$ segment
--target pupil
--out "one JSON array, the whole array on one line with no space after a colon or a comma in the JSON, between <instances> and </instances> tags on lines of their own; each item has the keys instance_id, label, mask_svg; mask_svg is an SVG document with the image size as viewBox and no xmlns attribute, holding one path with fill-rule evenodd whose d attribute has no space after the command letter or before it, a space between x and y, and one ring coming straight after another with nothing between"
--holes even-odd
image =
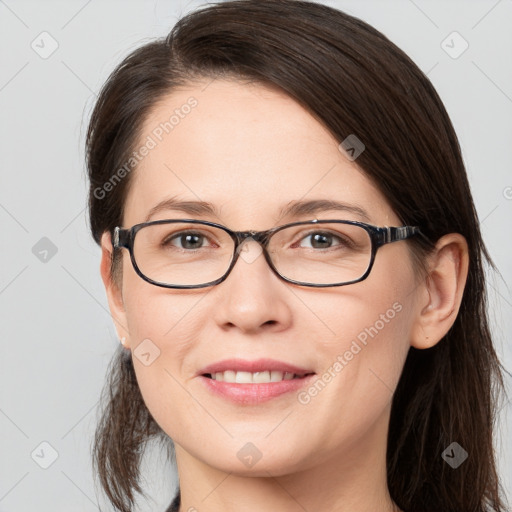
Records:
<instances>
[{"instance_id":1,"label":"pupil","mask_svg":"<svg viewBox=\"0 0 512 512\"><path fill-rule=\"evenodd\" d=\"M197 243L197 240L200 240L200 235L197 235L190 234L186 235L182 235L182 242L183 247L187 247L190 241L193 241L189 244L192 245L192 248L198 248L193 245L198 244ZM185 244L184 242L183 244L183 240L186 240ZM199 247L201 247L201 244L199 244ZM195 240L195 244L194 243Z\"/></svg>"},{"instance_id":2,"label":"pupil","mask_svg":"<svg viewBox=\"0 0 512 512\"><path fill-rule=\"evenodd\" d=\"M331 235L319 234L314 234L313 237L313 244L312 242L313 247L316 247L315 243L319 242L321 246L323 244L325 245L326 243L329 244L331 240Z\"/></svg>"}]
</instances>

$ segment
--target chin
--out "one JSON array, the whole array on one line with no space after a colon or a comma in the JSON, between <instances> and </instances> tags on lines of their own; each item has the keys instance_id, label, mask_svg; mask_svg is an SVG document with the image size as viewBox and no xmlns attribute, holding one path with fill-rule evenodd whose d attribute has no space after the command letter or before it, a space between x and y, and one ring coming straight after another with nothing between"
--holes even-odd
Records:
<instances>
[{"instance_id":1,"label":"chin","mask_svg":"<svg viewBox=\"0 0 512 512\"><path fill-rule=\"evenodd\" d=\"M243 476L253 476L257 477L280 476L304 469L304 459L297 454L297 446L275 446L275 444L257 440L249 441L244 436L244 441L234 440L227 446L220 447L211 454L202 454L201 459L206 463L222 471ZM223 453L222 459L218 454Z\"/></svg>"}]
</instances>

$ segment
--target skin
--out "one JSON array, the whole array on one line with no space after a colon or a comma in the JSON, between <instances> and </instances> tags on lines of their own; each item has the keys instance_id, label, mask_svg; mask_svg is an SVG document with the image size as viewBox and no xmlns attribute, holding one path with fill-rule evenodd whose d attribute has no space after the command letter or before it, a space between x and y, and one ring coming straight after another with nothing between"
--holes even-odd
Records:
<instances>
[{"instance_id":1,"label":"skin","mask_svg":"<svg viewBox=\"0 0 512 512\"><path fill-rule=\"evenodd\" d=\"M466 239L455 233L442 237L428 261L429 275L418 280L406 241L381 246L368 279L350 286L315 289L286 283L273 273L261 254L249 262L240 258L226 281L216 286L193 290L173 290L153 286L135 274L127 250L123 250L123 277L119 287L110 278L110 234L103 234L101 272L119 338L126 337L125 348L133 351L146 338L160 349L160 356L147 366L133 356L134 367L145 403L160 426L175 442L182 497L181 511L237 512L325 510L351 512L398 510L387 490L385 458L391 399L410 346L423 349L433 346L446 334L457 316L469 265ZM330 198L365 207L374 226L402 225L384 197L359 168L338 149L339 142L321 124L283 92L263 85L216 79L213 83L196 83L168 95L147 118L140 141L192 95L199 103L139 164L125 206L123 228L142 222L153 206L166 197L213 202L221 211L218 217L196 215L192 218L215 221L237 230L262 230L289 222L324 218L362 220L350 212L328 211L300 218L279 218L279 209L294 199ZM305 405L292 392L258 405L238 405L211 394L196 377L197 371L211 362L233 357L248 359L270 357L314 370L320 377L366 328L373 324L397 302L402 309ZM251 468L243 464L236 454L250 441L263 455ZM154 220L192 217L175 210L156 213ZM257 243L249 240L246 250L259 251Z\"/></svg>"}]
</instances>

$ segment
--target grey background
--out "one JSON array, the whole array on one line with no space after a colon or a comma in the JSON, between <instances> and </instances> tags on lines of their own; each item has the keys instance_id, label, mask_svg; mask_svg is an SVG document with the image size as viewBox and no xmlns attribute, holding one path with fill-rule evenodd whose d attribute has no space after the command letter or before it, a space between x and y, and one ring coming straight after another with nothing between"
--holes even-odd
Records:
<instances>
[{"instance_id":1,"label":"grey background","mask_svg":"<svg viewBox=\"0 0 512 512\"><path fill-rule=\"evenodd\" d=\"M86 184L84 172L83 137L95 95L111 70L129 52L152 37L165 35L180 16L203 2L167 1L0 1L0 145L0 217L2 241L0 256L1 367L0 400L0 511L97 511L98 499L90 462L90 445L96 419L96 408L107 364L118 343L99 273L100 250L91 240L86 221ZM512 368L512 301L510 287L512 279L510 222L512 218L512 0L438 1L417 0L377 1L338 0L324 2L368 21L403 49L429 76L445 104L459 136L486 243L502 275L489 280L490 310L498 352L507 368ZM148 490L154 501L141 504L139 510L162 510L173 494L176 476L170 466L162 466L161 455L151 450L146 460ZM500 413L498 447L503 484L512 495L512 446L510 404L505 404ZM48 50L52 45L48 36L38 36L46 30L58 44L56 52L44 59L31 46L33 41ZM464 42L451 36L443 46L451 46L450 57L441 44L455 30L470 44L467 50L455 59ZM51 449L39 443L48 442L59 456L47 470L38 465L51 462ZM41 250L48 246L47 237L54 246L43 263Z\"/></svg>"}]
</instances>

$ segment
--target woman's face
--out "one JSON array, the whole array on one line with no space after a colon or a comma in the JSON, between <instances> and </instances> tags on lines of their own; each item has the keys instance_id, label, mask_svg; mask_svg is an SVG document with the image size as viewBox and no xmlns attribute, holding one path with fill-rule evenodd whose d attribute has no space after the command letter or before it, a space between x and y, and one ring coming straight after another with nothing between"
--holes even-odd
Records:
<instances>
[{"instance_id":1,"label":"woman's face","mask_svg":"<svg viewBox=\"0 0 512 512\"><path fill-rule=\"evenodd\" d=\"M127 251L123 250L122 301L115 313L120 335L127 337L143 399L157 423L176 443L178 451L223 471L255 475L280 475L336 460L354 464L363 452L381 453L385 446L391 399L407 354L417 296L414 273L406 242L388 244L380 248L368 279L350 286L314 288L287 283L273 273L255 241L250 240L227 279L216 286L189 290L166 289L149 284L135 273ZM218 80L192 85L169 95L157 106L146 121L137 148L152 145L140 158L125 206L123 226L128 227L145 221L151 209L165 199L210 202L217 210L217 215L161 208L150 220L192 218L217 222L235 230L263 230L297 220L346 219L382 226L402 225L382 195L339 147L338 143L321 124L285 94L263 86ZM201 370L214 363L236 358L247 361L269 359L299 367L315 374L294 384L295 389L266 400L235 400L213 392ZM351 211L323 210L299 216L280 216L281 209L295 201L334 200L365 209L368 220Z\"/></svg>"}]
</instances>

